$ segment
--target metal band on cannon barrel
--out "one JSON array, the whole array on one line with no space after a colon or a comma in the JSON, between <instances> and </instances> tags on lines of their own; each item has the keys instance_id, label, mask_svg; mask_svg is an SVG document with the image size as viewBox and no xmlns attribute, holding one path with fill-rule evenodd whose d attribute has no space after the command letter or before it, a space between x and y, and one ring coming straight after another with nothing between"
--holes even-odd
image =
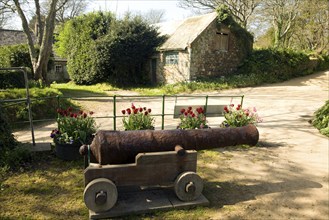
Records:
<instances>
[{"instance_id":1,"label":"metal band on cannon barrel","mask_svg":"<svg viewBox=\"0 0 329 220\"><path fill-rule=\"evenodd\" d=\"M254 125L243 126L245 127L231 128L200 129L196 130L182 130L178 129L174 130L148 130L126 131L108 131L102 130L98 131L90 147L92 152L98 163L102 165L111 164L120 164L133 163L135 160L135 156L139 153L150 152L173 151L176 145L180 145L186 150L199 150L210 149L228 146L232 146L244 144L253 146L257 144L259 137L259 133L257 129Z\"/></svg>"}]
</instances>

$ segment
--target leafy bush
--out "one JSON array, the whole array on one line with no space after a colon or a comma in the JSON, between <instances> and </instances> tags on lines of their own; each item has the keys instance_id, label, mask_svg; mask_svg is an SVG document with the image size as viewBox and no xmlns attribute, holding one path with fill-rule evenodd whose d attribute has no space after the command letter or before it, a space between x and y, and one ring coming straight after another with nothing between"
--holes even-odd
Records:
<instances>
[{"instance_id":1,"label":"leafy bush","mask_svg":"<svg viewBox=\"0 0 329 220\"><path fill-rule=\"evenodd\" d=\"M30 152L28 149L17 142L12 133L11 127L8 121L8 119L3 110L1 106L0 107L0 167L2 168L6 167L9 169L13 169L18 167L23 163L29 160L31 155L30 156Z\"/></svg>"},{"instance_id":2,"label":"leafy bush","mask_svg":"<svg viewBox=\"0 0 329 220\"><path fill-rule=\"evenodd\" d=\"M24 75L22 71L14 71L8 70L6 71L0 71L0 89L17 88L25 88L25 80ZM31 76L29 73L29 78L31 78Z\"/></svg>"},{"instance_id":3,"label":"leafy bush","mask_svg":"<svg viewBox=\"0 0 329 220\"><path fill-rule=\"evenodd\" d=\"M134 85L137 83L142 83L146 81L147 74L145 74L145 62L152 54L157 46L163 42L164 38L159 36L156 30L145 23L140 18L127 16L122 20L115 20L110 13L97 12L77 17L67 22L60 32L55 45L55 51L63 57L68 58L67 68L70 76L73 81L78 84L94 84L98 82L106 81L120 85Z\"/></svg>"},{"instance_id":4,"label":"leafy bush","mask_svg":"<svg viewBox=\"0 0 329 220\"><path fill-rule=\"evenodd\" d=\"M327 100L325 104L315 112L313 121L312 122L313 126L319 129L320 133L329 137L329 100Z\"/></svg>"},{"instance_id":5,"label":"leafy bush","mask_svg":"<svg viewBox=\"0 0 329 220\"><path fill-rule=\"evenodd\" d=\"M31 105L32 109L32 115L34 120L43 119L55 119L56 115L57 115L56 110L58 106L56 96L62 94L58 90L54 89L46 88L40 89L36 88L32 88L30 91L30 95L32 103ZM28 111L25 101L16 102L8 102L2 103L3 110L6 114L8 116L8 120L12 123L23 121L28 121ZM26 98L26 93L25 89L9 89L0 93L0 99L8 100L13 99L21 99ZM65 99L61 99L61 106L64 107L70 105L69 101Z\"/></svg>"},{"instance_id":6,"label":"leafy bush","mask_svg":"<svg viewBox=\"0 0 329 220\"><path fill-rule=\"evenodd\" d=\"M28 78L32 77L31 71L32 67L29 52L27 45L15 45L11 46L0 46L0 68L21 67L27 67ZM0 73L0 89L15 88L24 88L25 86L24 74L20 71L2 70Z\"/></svg>"},{"instance_id":7,"label":"leafy bush","mask_svg":"<svg viewBox=\"0 0 329 220\"><path fill-rule=\"evenodd\" d=\"M109 33L103 38L97 41L97 61L96 71L100 73L99 75L104 75L106 80L117 85L130 85L143 84L148 81L149 81L147 72L145 70L145 64L158 46L164 42L164 37L159 37L156 29L143 22L141 18L137 17L132 18L127 15L124 19L113 22Z\"/></svg>"},{"instance_id":8,"label":"leafy bush","mask_svg":"<svg viewBox=\"0 0 329 220\"><path fill-rule=\"evenodd\" d=\"M278 82L290 79L294 77L302 76L313 72L314 68L307 54L302 52L297 52L289 50L262 49L260 50L254 50L251 56L247 59L244 62L239 68L237 73L243 75L254 76L259 77L260 82L265 83L271 83Z\"/></svg>"},{"instance_id":9,"label":"leafy bush","mask_svg":"<svg viewBox=\"0 0 329 220\"><path fill-rule=\"evenodd\" d=\"M67 64L67 70L72 80L78 84L93 84L98 82L105 77L101 76L101 72L97 72L96 67L96 45L95 41L99 38L107 34L110 28L112 20L114 19L111 13L96 12L85 15L79 16L65 23L56 39L58 40L55 44L54 49L60 56L68 59Z\"/></svg>"},{"instance_id":10,"label":"leafy bush","mask_svg":"<svg viewBox=\"0 0 329 220\"><path fill-rule=\"evenodd\" d=\"M32 66L29 53L28 46L25 44L20 44L22 45L2 46L0 48L0 67L27 67L32 70Z\"/></svg>"}]
</instances>

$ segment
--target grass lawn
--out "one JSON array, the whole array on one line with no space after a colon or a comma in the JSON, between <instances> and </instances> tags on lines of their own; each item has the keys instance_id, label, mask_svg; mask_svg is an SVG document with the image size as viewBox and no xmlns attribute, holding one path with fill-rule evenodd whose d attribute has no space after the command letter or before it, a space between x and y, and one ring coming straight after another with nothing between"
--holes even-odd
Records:
<instances>
[{"instance_id":1,"label":"grass lawn","mask_svg":"<svg viewBox=\"0 0 329 220\"><path fill-rule=\"evenodd\" d=\"M57 159L53 153L47 152L35 153L31 163L18 171L12 172L5 172L0 173L0 219L88 219L88 211L83 201L84 182L83 177L83 161L69 162L65 162ZM185 210L156 211L149 214L128 216L124 219L197 219L211 217L218 211L225 212L230 211L230 208L225 207L226 202L225 197L218 197L216 191L219 188L229 196L234 190L231 185L220 179L213 179L214 175L219 178L219 169L207 166L214 161L222 161L229 160L231 156L227 156L217 151L207 150L198 153L198 173L204 180L205 185L203 194L210 200L210 206L206 207L196 207ZM245 150L244 147L239 149Z\"/></svg>"}]
</instances>

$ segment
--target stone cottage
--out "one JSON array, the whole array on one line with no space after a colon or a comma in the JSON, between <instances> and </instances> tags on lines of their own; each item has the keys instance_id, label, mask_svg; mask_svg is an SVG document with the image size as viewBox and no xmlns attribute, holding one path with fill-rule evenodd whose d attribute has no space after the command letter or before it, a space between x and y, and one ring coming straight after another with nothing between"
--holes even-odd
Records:
<instances>
[{"instance_id":1,"label":"stone cottage","mask_svg":"<svg viewBox=\"0 0 329 220\"><path fill-rule=\"evenodd\" d=\"M70 79L66 69L66 59L61 58L55 55L52 59L53 62L49 71L47 74L47 80L48 82L57 81L67 81ZM25 33L23 31L19 30L0 29L0 46L11 45L23 44L27 44L27 41ZM34 42L36 39L33 33L32 35Z\"/></svg>"},{"instance_id":2,"label":"stone cottage","mask_svg":"<svg viewBox=\"0 0 329 220\"><path fill-rule=\"evenodd\" d=\"M247 54L241 49L238 43L239 37L235 34L226 26L218 23L217 18L217 12L207 14L188 18L180 22L168 22L156 24L159 29L160 34L168 36L167 40L159 49L157 54L152 57L149 64L150 70L150 77L154 83L173 83L185 81L193 81L199 77L220 76L225 76L235 71ZM252 42L247 46L252 48Z\"/></svg>"}]
</instances>

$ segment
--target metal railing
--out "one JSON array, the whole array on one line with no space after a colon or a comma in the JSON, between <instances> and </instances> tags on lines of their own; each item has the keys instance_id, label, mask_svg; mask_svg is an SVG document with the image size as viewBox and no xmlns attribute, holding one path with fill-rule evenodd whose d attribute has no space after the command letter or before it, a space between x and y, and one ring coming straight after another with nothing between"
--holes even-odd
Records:
<instances>
[{"instance_id":1,"label":"metal railing","mask_svg":"<svg viewBox=\"0 0 329 220\"><path fill-rule=\"evenodd\" d=\"M29 121L23 121L23 123L29 122L30 124L33 144L35 144L34 135L33 122L43 122L51 120L55 120L58 116L54 114L54 118L50 119L40 119L34 120L32 117L32 110L31 105L34 102L39 100L56 99L56 108L61 108L63 99L69 99L79 101L97 101L101 101L103 99L109 101L109 105L104 104L109 107L110 114L103 116L95 116L95 118L107 118L112 119L113 126L113 130L117 130L117 119L121 118L126 116L118 114L121 110L118 110L119 106L124 104L125 106L129 103L136 102L143 103L143 105L155 100L160 104L161 102L160 110L152 112L152 116L161 118L161 129L163 130L165 126L165 116L174 116L174 112L173 109L177 102L183 102L187 105L192 101L197 102L198 105L203 105L206 109L209 104L209 100L212 99L213 102L219 99L231 98L231 100L234 98L239 98L240 103L242 106L244 97L243 95L159 95L147 96L133 95L127 96L123 95L101 96L67 97L69 96L55 96L36 98L31 98L28 94L26 99L0 100L0 106L9 106L7 105L2 105L6 103L10 105L16 103L26 102L28 104L29 114ZM226 104L230 104L229 102L225 102Z\"/></svg>"},{"instance_id":2,"label":"metal railing","mask_svg":"<svg viewBox=\"0 0 329 220\"><path fill-rule=\"evenodd\" d=\"M22 72L24 76L25 85L26 93L26 99L19 99L19 101L23 101L26 102L27 107L28 111L30 127L31 131L32 140L32 144L35 145L34 129L33 124L32 110L31 103L30 95L29 91L28 80L26 69L25 67L13 67L9 68L0 68L0 71L6 71L17 70ZM0 106L1 108L1 104Z\"/></svg>"}]
</instances>

